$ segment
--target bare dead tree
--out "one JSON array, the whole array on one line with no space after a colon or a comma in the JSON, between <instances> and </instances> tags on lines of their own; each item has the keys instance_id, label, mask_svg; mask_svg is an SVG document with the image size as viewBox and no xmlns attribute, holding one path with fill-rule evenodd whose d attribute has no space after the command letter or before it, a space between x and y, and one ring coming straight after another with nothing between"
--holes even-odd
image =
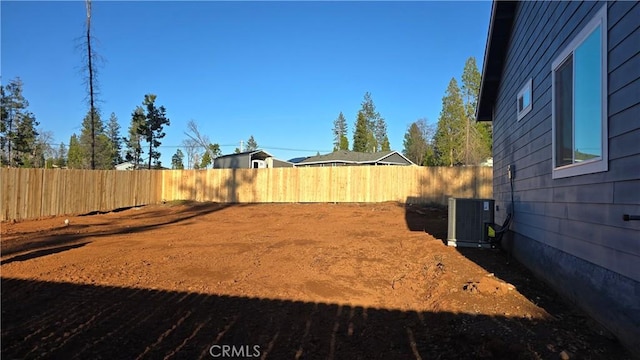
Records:
<instances>
[{"instance_id":1,"label":"bare dead tree","mask_svg":"<svg viewBox=\"0 0 640 360\"><path fill-rule=\"evenodd\" d=\"M204 149L206 150L210 142L208 136L201 134L199 130L197 125L194 120L189 120L187 127L187 132L184 134Z\"/></svg>"},{"instance_id":2,"label":"bare dead tree","mask_svg":"<svg viewBox=\"0 0 640 360\"><path fill-rule=\"evenodd\" d=\"M88 80L89 99L90 107L91 135L91 169L95 169L95 115L96 111L95 107L94 90L94 76L95 78L93 63L94 55L92 51L91 24L91 0L86 0L86 40L87 58Z\"/></svg>"},{"instance_id":3,"label":"bare dead tree","mask_svg":"<svg viewBox=\"0 0 640 360\"><path fill-rule=\"evenodd\" d=\"M210 145L211 143L209 138L207 135L201 134L195 121L190 119L187 125L187 129L188 131L184 133L191 141L192 144L196 144L200 147L206 152L209 153L210 159L215 159L216 155Z\"/></svg>"},{"instance_id":4,"label":"bare dead tree","mask_svg":"<svg viewBox=\"0 0 640 360\"><path fill-rule=\"evenodd\" d=\"M198 148L201 146L197 142L190 138L183 140L182 145L185 150L186 154L187 162L187 169L193 169L194 165L198 163Z\"/></svg>"}]
</instances>

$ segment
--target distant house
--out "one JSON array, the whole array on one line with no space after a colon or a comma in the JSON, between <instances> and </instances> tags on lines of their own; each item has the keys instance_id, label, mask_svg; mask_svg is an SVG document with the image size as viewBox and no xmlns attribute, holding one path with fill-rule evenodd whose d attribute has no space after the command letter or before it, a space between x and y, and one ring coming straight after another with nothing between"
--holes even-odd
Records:
<instances>
[{"instance_id":1,"label":"distant house","mask_svg":"<svg viewBox=\"0 0 640 360\"><path fill-rule=\"evenodd\" d=\"M288 160L288 162L294 164L294 165L297 164L302 161L310 157L307 156L305 157L299 157L293 158Z\"/></svg>"},{"instance_id":2,"label":"distant house","mask_svg":"<svg viewBox=\"0 0 640 360\"><path fill-rule=\"evenodd\" d=\"M125 162L115 165L115 170L133 170L135 169L135 165L131 162L127 162L129 161Z\"/></svg>"},{"instance_id":3,"label":"distant house","mask_svg":"<svg viewBox=\"0 0 640 360\"><path fill-rule=\"evenodd\" d=\"M511 231L505 245L516 258L561 294L575 303L612 332L636 354L640 354L640 221L640 3L636 1L589 2L569 1L528 1L516 2L494 1L485 55L477 115L477 121L493 121L493 190L496 203L496 222L501 223L512 209Z\"/></svg>"},{"instance_id":4,"label":"distant house","mask_svg":"<svg viewBox=\"0 0 640 360\"><path fill-rule=\"evenodd\" d=\"M493 166L493 159L491 156L484 161L479 164L480 166L484 166L491 167Z\"/></svg>"},{"instance_id":5,"label":"distant house","mask_svg":"<svg viewBox=\"0 0 640 360\"><path fill-rule=\"evenodd\" d=\"M356 152L344 150L340 150L328 154L309 157L294 164L297 167L342 166L352 166L367 165L371 166L386 165L392 165L401 166L414 165L410 160L400 153L396 151L384 151L372 153Z\"/></svg>"},{"instance_id":6,"label":"distant house","mask_svg":"<svg viewBox=\"0 0 640 360\"><path fill-rule=\"evenodd\" d=\"M293 167L292 163L274 158L272 155L262 150L257 150L251 151L225 155L218 157L214 160L213 169L229 169L252 168L266 168L289 167Z\"/></svg>"}]
</instances>

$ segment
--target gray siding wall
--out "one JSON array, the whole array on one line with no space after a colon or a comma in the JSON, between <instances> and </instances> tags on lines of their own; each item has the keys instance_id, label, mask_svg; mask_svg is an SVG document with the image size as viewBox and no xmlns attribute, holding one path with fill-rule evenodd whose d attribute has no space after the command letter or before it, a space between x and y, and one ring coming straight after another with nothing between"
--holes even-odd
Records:
<instances>
[{"instance_id":1,"label":"gray siding wall","mask_svg":"<svg viewBox=\"0 0 640 360\"><path fill-rule=\"evenodd\" d=\"M551 62L573 37L603 4L594 2L522 2L519 6L498 97L494 122L494 193L500 207L497 221L504 219L510 195L509 182L506 175L507 164L516 164L516 175L514 185L516 203L513 230L527 236L634 279L640 282L640 222L626 222L622 220L623 213L640 214L640 65L640 4L636 2L617 2L609 5L608 16L609 42L609 171L606 172L552 180L551 87ZM533 78L533 110L518 123L516 115L516 95L528 78Z\"/></svg>"},{"instance_id":2,"label":"gray siding wall","mask_svg":"<svg viewBox=\"0 0 640 360\"><path fill-rule=\"evenodd\" d=\"M501 223L506 216L510 200L510 188L506 167L513 163L517 169L514 184L515 214L511 229L516 233L509 244L516 257L554 285L562 293L571 298L623 338L631 333L640 336L640 244L640 221L623 222L623 214L640 214L640 2L608 2L608 95L609 171L560 179L552 179L551 63L605 2L520 2L516 11L513 31L506 57L494 113L494 195L498 209L495 222ZM517 122L516 97L518 92L529 78L533 79L533 108L521 121ZM586 280L591 275L611 281ZM601 296L585 296L586 289ZM615 321L627 316L626 325ZM605 311L600 306L613 307Z\"/></svg>"},{"instance_id":3,"label":"gray siding wall","mask_svg":"<svg viewBox=\"0 0 640 360\"><path fill-rule=\"evenodd\" d=\"M225 168L250 168L251 160L250 154L243 154L241 155L237 155L227 156L215 159L214 164L214 168L218 169Z\"/></svg>"},{"instance_id":4,"label":"gray siding wall","mask_svg":"<svg viewBox=\"0 0 640 360\"><path fill-rule=\"evenodd\" d=\"M409 165L409 164L403 157L396 153L393 154L381 160L382 163L391 162L396 163Z\"/></svg>"}]
</instances>

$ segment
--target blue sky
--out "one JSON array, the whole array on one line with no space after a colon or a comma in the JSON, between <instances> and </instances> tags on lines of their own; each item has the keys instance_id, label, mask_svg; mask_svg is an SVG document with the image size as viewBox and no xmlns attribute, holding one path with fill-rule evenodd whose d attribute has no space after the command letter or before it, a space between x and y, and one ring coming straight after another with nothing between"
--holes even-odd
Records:
<instances>
[{"instance_id":1,"label":"blue sky","mask_svg":"<svg viewBox=\"0 0 640 360\"><path fill-rule=\"evenodd\" d=\"M221 144L223 153L230 153L252 134L262 148L282 159L332 151L332 122L342 110L348 122L350 143L354 123L365 92L370 92L377 109L386 120L392 149L401 151L404 133L411 122L423 117L435 124L441 109L442 97L451 78L460 78L466 58L474 55L481 69L490 16L491 1L411 2L238 2L94 1L92 13L93 33L97 40L95 48L104 60L99 66L100 108L104 120L113 112L117 115L124 135L129 125L131 113L147 93L157 94L157 105L164 105L171 122L161 148L163 165L169 166L171 156L185 137L186 123L193 119L212 141ZM84 32L85 6L83 1L59 2L1 1L1 73L3 85L18 75L23 80L25 96L42 129L52 131L56 142L67 142L73 133L79 133L81 121L88 109L82 71L82 53L77 47Z\"/></svg>"}]
</instances>

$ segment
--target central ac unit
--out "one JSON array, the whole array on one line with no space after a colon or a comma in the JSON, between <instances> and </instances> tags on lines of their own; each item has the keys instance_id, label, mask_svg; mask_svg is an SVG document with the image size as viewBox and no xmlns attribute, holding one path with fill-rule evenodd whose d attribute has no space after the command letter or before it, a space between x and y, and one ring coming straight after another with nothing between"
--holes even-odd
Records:
<instances>
[{"instance_id":1,"label":"central ac unit","mask_svg":"<svg viewBox=\"0 0 640 360\"><path fill-rule=\"evenodd\" d=\"M448 228L447 245L458 247L482 247L491 248L492 246L489 240L487 225L494 225L494 199L489 199L449 198L448 207Z\"/></svg>"}]
</instances>

